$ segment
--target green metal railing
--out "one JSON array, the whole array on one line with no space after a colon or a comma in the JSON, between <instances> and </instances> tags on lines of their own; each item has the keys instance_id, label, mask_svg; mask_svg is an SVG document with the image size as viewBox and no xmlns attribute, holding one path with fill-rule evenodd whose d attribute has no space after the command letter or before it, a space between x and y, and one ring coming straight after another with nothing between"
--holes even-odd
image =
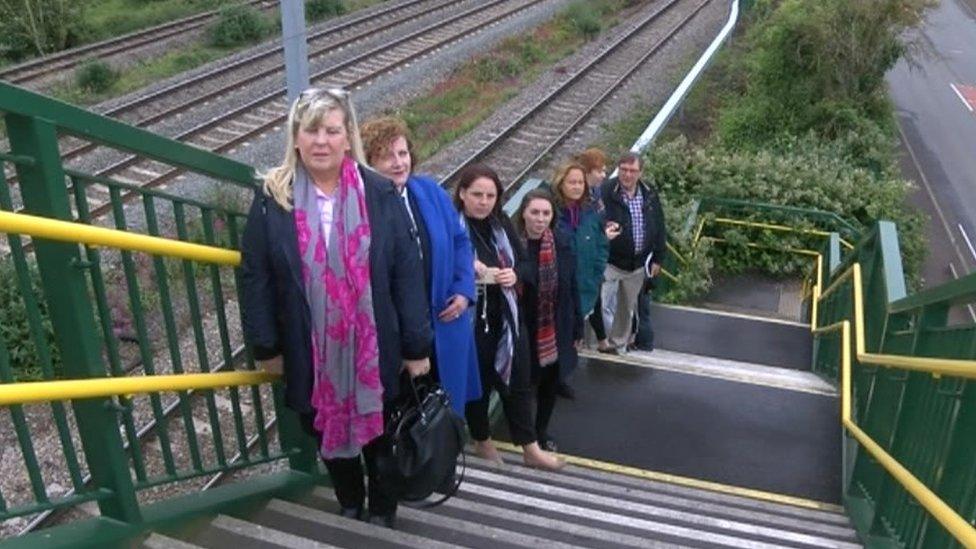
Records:
<instances>
[{"instance_id":1,"label":"green metal railing","mask_svg":"<svg viewBox=\"0 0 976 549\"><path fill-rule=\"evenodd\" d=\"M704 238L715 244L740 245L769 252L803 256L803 262L819 256L828 257L822 248L832 246L838 253L832 261L836 262L853 247L860 237L860 230L852 223L834 213L811 209L730 199L703 197L693 202L683 225L674 234L677 248L695 249ZM818 276L817 264L814 260L809 273L804 280L804 296L810 311L812 307L809 301ZM664 268L673 273L680 273L685 263L678 250L672 247L673 253L666 258ZM665 291L673 281L667 277L659 282L658 291ZM734 232L734 239L728 236Z\"/></svg>"},{"instance_id":2,"label":"green metal railing","mask_svg":"<svg viewBox=\"0 0 976 549\"><path fill-rule=\"evenodd\" d=\"M853 253L841 262L836 262L827 280L835 288L820 302L818 324L823 325L855 318L854 277L847 275L850 266L858 262L862 274L864 350L854 355L852 373L853 393L852 418L873 440L969 523L976 524L976 383L976 361L969 376L942 375L887 366L898 362L890 355L938 359L976 359L976 324L949 324L951 306L976 302L976 273L912 296L907 295L896 230L892 223L880 222L863 238ZM855 445L848 445L845 457L845 503L859 531L870 541L888 540L909 547L949 548L961 546L876 460ZM841 347L836 336L819 337L815 348L814 369L821 374L836 379Z\"/></svg>"},{"instance_id":3,"label":"green metal railing","mask_svg":"<svg viewBox=\"0 0 976 549\"><path fill-rule=\"evenodd\" d=\"M30 379L77 379L255 368L241 336L240 269L127 251L8 235L1 262L8 262L20 295L30 340L0 341L0 382L9 383ZM288 458L293 475L274 489L307 483L319 474L314 442L300 430L297 418L283 407L280 387L266 385L172 394L163 393L8 407L23 463L23 479L5 478L0 486L0 520L97 501L102 516L129 525L147 525L147 513L157 521L166 519L138 502L137 494L146 489ZM245 218L242 211L255 187L253 168L0 82L0 106L9 136L10 152L0 154L0 209L237 250ZM204 198L192 198L64 168L59 155L59 139L71 135L185 170L203 190ZM37 455L41 429L57 441L63 463L41 469ZM272 418L278 418L278 441L270 440L264 429ZM18 183L14 185L3 175L15 170Z\"/></svg>"},{"instance_id":4,"label":"green metal railing","mask_svg":"<svg viewBox=\"0 0 976 549\"><path fill-rule=\"evenodd\" d=\"M844 502L860 534L870 546L955 548L976 538L976 530L964 526L952 535L943 524L957 524L955 515L976 526L976 387L976 324L950 324L950 308L976 302L976 273L910 297L907 293L896 229L890 222L879 222L863 236L848 222L832 214L764 204L708 199L702 201L683 229L693 243L703 238L724 242L726 230L747 230L753 236L791 232L792 244L776 249L815 258L806 285L815 336L812 371L838 384L845 356L851 365L853 392L844 448ZM864 349L844 348L840 326L845 323L853 330L864 343ZM915 480L933 493L924 506L905 486ZM863 317L855 315L855 278L863 283ZM872 443L893 459L884 464L861 444ZM858 430L869 438L855 441L851 430ZM902 467L913 480L890 472ZM757 247L768 243L747 242Z\"/></svg>"}]
</instances>

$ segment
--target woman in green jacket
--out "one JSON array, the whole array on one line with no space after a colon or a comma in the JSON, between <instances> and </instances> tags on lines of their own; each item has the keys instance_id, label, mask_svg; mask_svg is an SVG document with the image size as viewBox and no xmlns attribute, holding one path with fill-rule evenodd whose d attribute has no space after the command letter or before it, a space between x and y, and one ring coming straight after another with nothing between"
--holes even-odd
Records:
<instances>
[{"instance_id":1,"label":"woman in green jacket","mask_svg":"<svg viewBox=\"0 0 976 549\"><path fill-rule=\"evenodd\" d=\"M578 291L580 295L580 307L584 318L594 313L594 305L599 294L608 255L609 241L619 235L620 229L616 224L604 225L599 210L599 205L587 188L584 166L572 160L559 167L553 177L551 186L559 211L558 226L565 234L572 235L577 264ZM598 311L595 321L602 322ZM605 347L605 339L598 343ZM597 330L598 337L602 330Z\"/></svg>"}]
</instances>

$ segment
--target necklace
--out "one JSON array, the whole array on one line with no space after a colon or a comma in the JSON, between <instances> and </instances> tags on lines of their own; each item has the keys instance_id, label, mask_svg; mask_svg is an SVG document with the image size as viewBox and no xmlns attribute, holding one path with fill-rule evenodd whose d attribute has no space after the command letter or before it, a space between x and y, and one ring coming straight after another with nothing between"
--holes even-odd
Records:
<instances>
[{"instance_id":1,"label":"necklace","mask_svg":"<svg viewBox=\"0 0 976 549\"><path fill-rule=\"evenodd\" d=\"M487 317L488 288L487 283L476 283L476 290L479 297L481 297L481 311L480 315L483 326L484 333L490 332ZM482 236L473 223L467 222L468 232L474 234L478 241L490 252L493 248ZM477 259L477 250L475 250L475 256Z\"/></svg>"}]
</instances>

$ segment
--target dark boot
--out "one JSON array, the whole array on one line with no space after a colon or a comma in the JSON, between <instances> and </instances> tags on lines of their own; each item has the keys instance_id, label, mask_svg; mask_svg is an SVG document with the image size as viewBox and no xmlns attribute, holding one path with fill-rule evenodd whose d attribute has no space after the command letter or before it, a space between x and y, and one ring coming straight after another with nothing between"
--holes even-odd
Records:
<instances>
[{"instance_id":1,"label":"dark boot","mask_svg":"<svg viewBox=\"0 0 976 549\"><path fill-rule=\"evenodd\" d=\"M396 529L396 519L395 512L387 515L370 515L368 519L368 523L375 525L392 529Z\"/></svg>"},{"instance_id":2,"label":"dark boot","mask_svg":"<svg viewBox=\"0 0 976 549\"><path fill-rule=\"evenodd\" d=\"M567 383L561 380L556 387L556 394L561 397L570 400L575 400L576 395L574 389Z\"/></svg>"},{"instance_id":3,"label":"dark boot","mask_svg":"<svg viewBox=\"0 0 976 549\"><path fill-rule=\"evenodd\" d=\"M363 509L360 505L359 507L341 507L339 511L339 515L343 517L355 520L363 520L364 514Z\"/></svg>"}]
</instances>

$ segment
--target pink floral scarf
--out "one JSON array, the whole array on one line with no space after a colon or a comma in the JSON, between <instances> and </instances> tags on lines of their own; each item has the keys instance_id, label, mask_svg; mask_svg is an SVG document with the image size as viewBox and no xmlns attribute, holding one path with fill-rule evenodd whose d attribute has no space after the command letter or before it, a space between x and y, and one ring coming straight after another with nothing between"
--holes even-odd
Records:
<instances>
[{"instance_id":1,"label":"pink floral scarf","mask_svg":"<svg viewBox=\"0 0 976 549\"><path fill-rule=\"evenodd\" d=\"M382 400L383 396L379 365L377 334L373 310L369 257L371 231L366 208L364 187L356 162L346 157L341 166L340 179L334 200L333 223L326 243L315 186L302 166L297 168L294 183L294 216L300 256L302 260L304 289L312 320L313 387L311 401L315 411L313 425L321 434L321 454L326 459L356 457L364 446L383 432Z\"/></svg>"}]
</instances>

